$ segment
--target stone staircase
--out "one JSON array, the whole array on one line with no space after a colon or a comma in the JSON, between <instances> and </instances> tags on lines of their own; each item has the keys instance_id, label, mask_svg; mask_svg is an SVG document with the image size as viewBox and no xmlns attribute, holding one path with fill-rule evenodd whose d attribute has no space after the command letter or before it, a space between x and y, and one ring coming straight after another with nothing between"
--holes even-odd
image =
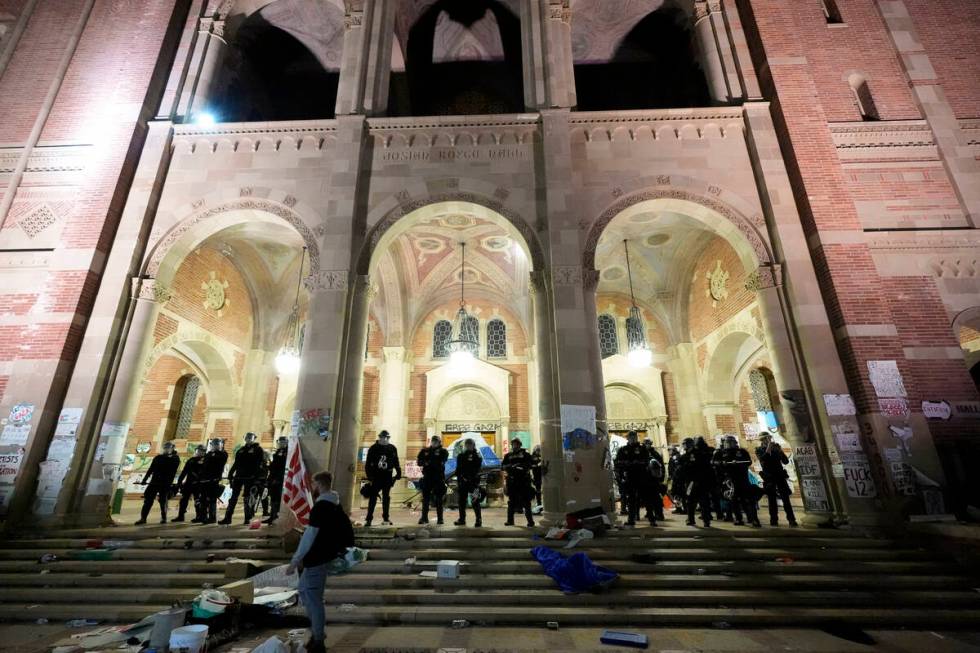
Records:
<instances>
[{"instance_id":1,"label":"stone staircase","mask_svg":"<svg viewBox=\"0 0 980 653\"><path fill-rule=\"evenodd\" d=\"M0 620L10 621L61 620L88 618L106 622L131 622L170 606L176 601L193 599L205 586L219 586L226 583L224 561L231 556L279 563L286 560L280 538L267 529L251 531L241 526L224 527L172 524L139 527L121 526L107 528L47 530L0 538ZM59 560L42 564L37 561L43 554L54 554Z\"/></svg>"},{"instance_id":2,"label":"stone staircase","mask_svg":"<svg viewBox=\"0 0 980 653\"><path fill-rule=\"evenodd\" d=\"M331 623L448 625L461 618L475 625L545 626L551 620L563 626L616 626L813 627L835 625L914 628L977 628L980 613L980 577L941 555L911 544L844 531L823 530L738 528L725 524L713 529L692 529L673 523L657 529L616 530L567 552L586 551L593 560L622 574L612 590L596 594L563 595L528 552L539 543L560 548L564 544L532 539L533 533L522 529L429 528L430 538L407 539L404 535L416 529L358 530L359 545L370 549L370 559L347 575L329 578L326 599ZM442 558L464 562L459 580L421 578L420 572L433 570ZM636 553L650 555L655 563L633 561Z\"/></svg>"}]
</instances>

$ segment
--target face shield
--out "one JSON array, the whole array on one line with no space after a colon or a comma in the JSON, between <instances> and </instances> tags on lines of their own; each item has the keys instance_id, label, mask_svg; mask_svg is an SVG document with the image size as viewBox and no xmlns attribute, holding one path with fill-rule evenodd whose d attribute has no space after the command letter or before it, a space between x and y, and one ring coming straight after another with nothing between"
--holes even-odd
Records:
<instances>
[{"instance_id":1,"label":"face shield","mask_svg":"<svg viewBox=\"0 0 980 653\"><path fill-rule=\"evenodd\" d=\"M245 434L244 440L246 444L251 444L257 441L258 437L255 433L250 432Z\"/></svg>"}]
</instances>

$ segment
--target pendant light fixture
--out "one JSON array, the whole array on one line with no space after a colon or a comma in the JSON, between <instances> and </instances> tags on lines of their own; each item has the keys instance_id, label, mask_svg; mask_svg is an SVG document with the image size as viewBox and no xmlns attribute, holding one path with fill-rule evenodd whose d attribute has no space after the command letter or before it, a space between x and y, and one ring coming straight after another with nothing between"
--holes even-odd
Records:
<instances>
[{"instance_id":1,"label":"pendant light fixture","mask_svg":"<svg viewBox=\"0 0 980 653\"><path fill-rule=\"evenodd\" d=\"M633 287L629 254L628 241L624 239L624 244L631 301L631 306L627 323L627 339L628 347L627 360L632 367L649 367L652 361L652 352L647 342L645 328L641 313L636 303Z\"/></svg>"},{"instance_id":2,"label":"pendant light fixture","mask_svg":"<svg viewBox=\"0 0 980 653\"><path fill-rule=\"evenodd\" d=\"M461 294L459 308L454 319L450 341L448 347L450 354L450 364L458 371L464 371L471 366L479 346L477 341L478 335L472 328L472 319L465 309L465 242L460 242L461 256L460 285Z\"/></svg>"},{"instance_id":3,"label":"pendant light fixture","mask_svg":"<svg viewBox=\"0 0 980 653\"><path fill-rule=\"evenodd\" d=\"M276 368L280 375L295 374L300 369L300 353L298 340L299 300L300 288L302 284L303 267L305 263L306 247L303 247L299 267L295 298L285 331L284 343L275 359Z\"/></svg>"}]
</instances>

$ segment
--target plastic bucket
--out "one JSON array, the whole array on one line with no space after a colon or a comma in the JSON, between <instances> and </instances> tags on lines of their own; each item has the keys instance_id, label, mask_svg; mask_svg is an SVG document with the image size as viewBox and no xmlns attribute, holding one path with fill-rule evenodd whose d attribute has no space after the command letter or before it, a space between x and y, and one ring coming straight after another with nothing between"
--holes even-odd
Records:
<instances>
[{"instance_id":1,"label":"plastic bucket","mask_svg":"<svg viewBox=\"0 0 980 653\"><path fill-rule=\"evenodd\" d=\"M170 635L169 646L171 653L200 653L204 648L208 635L209 627L205 625L191 625L179 627L173 630Z\"/></svg>"},{"instance_id":2,"label":"plastic bucket","mask_svg":"<svg viewBox=\"0 0 980 653\"><path fill-rule=\"evenodd\" d=\"M176 628L182 626L186 617L186 608L181 607L162 611L155 614L153 625L150 636L150 647L162 650L168 645L171 632Z\"/></svg>"},{"instance_id":3,"label":"plastic bucket","mask_svg":"<svg viewBox=\"0 0 980 653\"><path fill-rule=\"evenodd\" d=\"M215 591L205 591L200 595L197 603L200 608L209 612L219 614L223 613L227 607L233 603L233 600L223 593Z\"/></svg>"}]
</instances>

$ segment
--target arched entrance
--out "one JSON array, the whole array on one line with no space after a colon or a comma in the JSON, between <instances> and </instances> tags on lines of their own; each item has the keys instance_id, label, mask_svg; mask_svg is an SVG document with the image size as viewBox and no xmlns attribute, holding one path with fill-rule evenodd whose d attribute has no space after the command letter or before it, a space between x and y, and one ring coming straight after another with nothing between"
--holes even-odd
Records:
<instances>
[{"instance_id":1,"label":"arched entrance","mask_svg":"<svg viewBox=\"0 0 980 653\"><path fill-rule=\"evenodd\" d=\"M780 313L767 241L750 222L718 202L674 192L660 197L645 195L625 199L594 226L590 241L596 248L586 252L586 263L593 263L598 273L597 297L598 327L606 387L621 368L650 380L642 386L662 404L667 429L661 447L678 444L683 437L734 435L752 452L763 417L742 410L742 383L758 361L765 360L773 389L792 390L800 388L786 325ZM779 412L784 406L769 400L771 419L764 424L790 450L804 439L795 422ZM628 355L638 347L649 349L648 363L630 366L639 359ZM820 498L826 503L826 489ZM619 364L606 363L619 358Z\"/></svg>"},{"instance_id":2,"label":"arched entrance","mask_svg":"<svg viewBox=\"0 0 980 653\"><path fill-rule=\"evenodd\" d=\"M534 313L539 307L529 288L530 275L540 254L521 233L526 227L513 216L507 217L475 201L449 200L423 204L403 216L384 218L370 235L360 262L368 273L366 354L358 358L361 402L358 423L348 426L341 417L339 447L346 448L345 438L351 438L358 449L355 473L360 477L366 448L375 441L377 431L388 429L403 461L413 461L432 435L444 435L451 440L466 432L479 432L499 457L506 453L508 437L518 436L530 443L540 441L537 393L540 373ZM461 318L471 336L470 359L462 367L452 354ZM343 469L342 452L334 448L332 468Z\"/></svg>"}]
</instances>

